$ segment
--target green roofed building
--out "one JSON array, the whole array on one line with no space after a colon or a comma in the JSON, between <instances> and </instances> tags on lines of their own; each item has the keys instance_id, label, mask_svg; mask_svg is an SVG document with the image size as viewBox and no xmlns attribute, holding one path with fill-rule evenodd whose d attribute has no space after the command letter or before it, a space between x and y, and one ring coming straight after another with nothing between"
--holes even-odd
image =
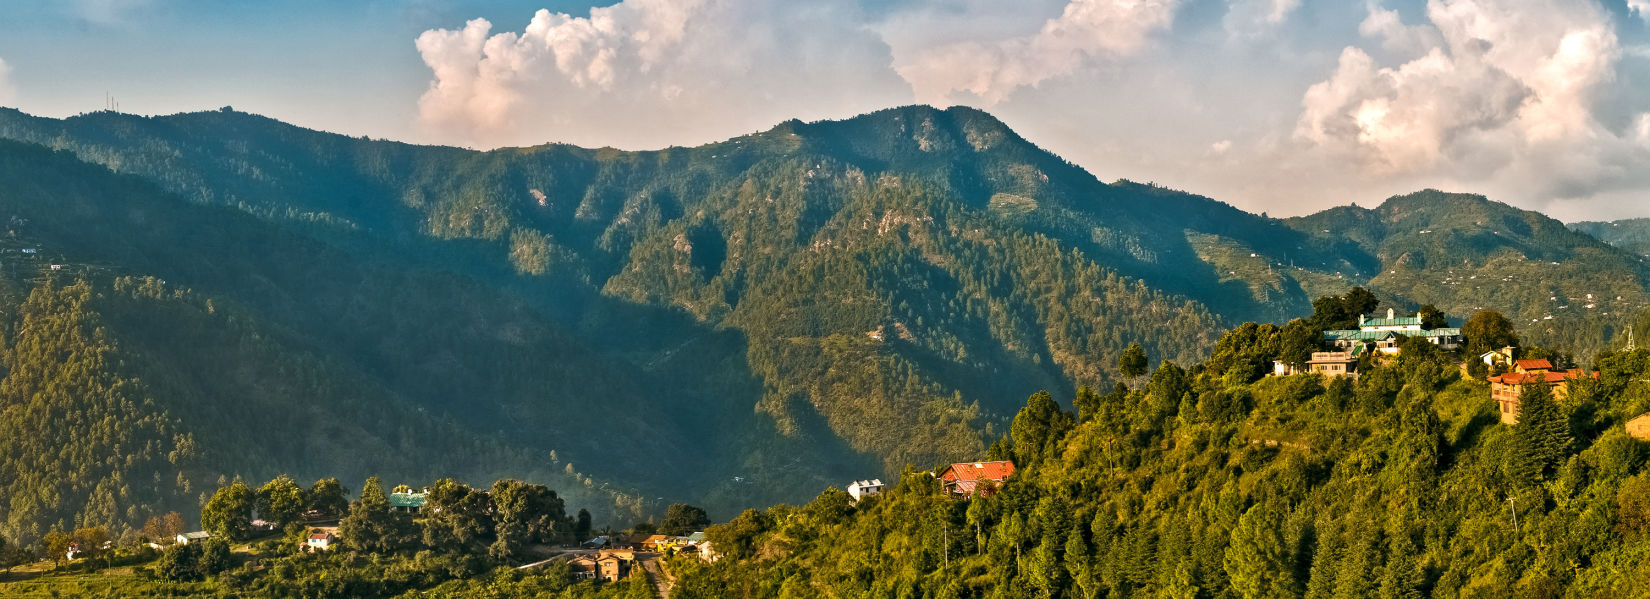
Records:
<instances>
[{"instance_id":1,"label":"green roofed building","mask_svg":"<svg viewBox=\"0 0 1650 599\"><path fill-rule=\"evenodd\" d=\"M419 513L426 501L427 496L427 492L397 492L389 494L388 498L392 511L407 513Z\"/></svg>"},{"instance_id":2,"label":"green roofed building","mask_svg":"<svg viewBox=\"0 0 1650 599\"><path fill-rule=\"evenodd\" d=\"M1399 317L1389 308L1385 318L1360 316L1360 327L1355 330L1328 330L1324 332L1324 341L1342 350L1348 350L1368 344L1373 344L1376 351L1386 354L1398 354L1397 344L1399 337L1422 337L1443 349L1449 350L1459 347L1464 341L1459 328L1422 329L1420 316Z\"/></svg>"}]
</instances>

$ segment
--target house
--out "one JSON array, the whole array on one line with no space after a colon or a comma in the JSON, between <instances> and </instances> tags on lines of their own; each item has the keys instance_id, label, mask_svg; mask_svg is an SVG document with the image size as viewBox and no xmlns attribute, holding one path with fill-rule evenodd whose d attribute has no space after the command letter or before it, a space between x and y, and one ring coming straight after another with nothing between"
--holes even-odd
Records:
<instances>
[{"instance_id":1,"label":"house","mask_svg":"<svg viewBox=\"0 0 1650 599\"><path fill-rule=\"evenodd\" d=\"M255 519L250 522L250 528L255 531L259 531L266 532L275 530L276 526L275 523L260 519Z\"/></svg>"},{"instance_id":2,"label":"house","mask_svg":"<svg viewBox=\"0 0 1650 599\"><path fill-rule=\"evenodd\" d=\"M657 552L662 552L669 544L671 539L668 535L654 534L646 537L639 545L640 551Z\"/></svg>"},{"instance_id":3,"label":"house","mask_svg":"<svg viewBox=\"0 0 1650 599\"><path fill-rule=\"evenodd\" d=\"M416 514L420 512L427 499L427 491L421 492L392 492L389 496L389 502L392 511L403 513Z\"/></svg>"},{"instance_id":4,"label":"house","mask_svg":"<svg viewBox=\"0 0 1650 599\"><path fill-rule=\"evenodd\" d=\"M610 544L610 540L608 536L603 535L588 540L581 543L581 547L593 549L598 549L607 548Z\"/></svg>"},{"instance_id":5,"label":"house","mask_svg":"<svg viewBox=\"0 0 1650 599\"><path fill-rule=\"evenodd\" d=\"M305 549L312 551L328 551L337 541L337 537L329 532L317 531L309 534L305 542Z\"/></svg>"},{"instance_id":6,"label":"house","mask_svg":"<svg viewBox=\"0 0 1650 599\"><path fill-rule=\"evenodd\" d=\"M66 559L70 561L74 560L82 552L78 542L71 542L68 546L66 553Z\"/></svg>"},{"instance_id":7,"label":"house","mask_svg":"<svg viewBox=\"0 0 1650 599\"><path fill-rule=\"evenodd\" d=\"M1478 358L1485 366L1492 369L1498 366L1505 368L1510 368L1514 361L1515 348L1509 346L1498 350L1494 350L1481 354Z\"/></svg>"},{"instance_id":8,"label":"house","mask_svg":"<svg viewBox=\"0 0 1650 599\"><path fill-rule=\"evenodd\" d=\"M1359 328L1355 330L1328 330L1323 333L1325 341L1344 351L1366 344L1371 343L1383 354L1396 355L1399 351L1397 345L1399 336L1408 337L1421 337L1445 350L1455 349L1465 341L1459 328L1422 329L1420 316L1397 317L1394 310L1389 309L1384 318L1359 315Z\"/></svg>"},{"instance_id":9,"label":"house","mask_svg":"<svg viewBox=\"0 0 1650 599\"><path fill-rule=\"evenodd\" d=\"M628 551L602 551L596 559L598 578L605 582L615 582L625 577L629 572L634 562L634 554Z\"/></svg>"},{"instance_id":10,"label":"house","mask_svg":"<svg viewBox=\"0 0 1650 599\"><path fill-rule=\"evenodd\" d=\"M1566 381L1587 375L1581 369L1555 369L1547 359L1529 359L1513 361L1513 371L1487 378L1491 385L1491 398L1497 402L1501 423L1509 425L1517 424L1517 411L1522 385L1528 382L1544 382L1550 386L1555 400L1562 401L1567 398L1569 390ZM1598 374L1593 372L1592 377L1597 378Z\"/></svg>"},{"instance_id":11,"label":"house","mask_svg":"<svg viewBox=\"0 0 1650 599\"><path fill-rule=\"evenodd\" d=\"M1356 366L1363 349L1363 345L1358 345L1347 351L1331 352L1313 352L1308 363L1308 371L1328 376L1356 376Z\"/></svg>"},{"instance_id":12,"label":"house","mask_svg":"<svg viewBox=\"0 0 1650 599\"><path fill-rule=\"evenodd\" d=\"M203 531L198 531L180 534L175 537L176 544L185 545L195 542L203 541L211 536L210 533Z\"/></svg>"},{"instance_id":13,"label":"house","mask_svg":"<svg viewBox=\"0 0 1650 599\"><path fill-rule=\"evenodd\" d=\"M847 491L854 501L858 501L863 497L882 493L884 486L883 482L878 479L856 481L848 485Z\"/></svg>"},{"instance_id":14,"label":"house","mask_svg":"<svg viewBox=\"0 0 1650 599\"><path fill-rule=\"evenodd\" d=\"M1009 461L993 461L991 462L956 463L948 466L939 476L943 486L954 498L968 498L977 492L982 496L990 495L1015 472L1014 464Z\"/></svg>"},{"instance_id":15,"label":"house","mask_svg":"<svg viewBox=\"0 0 1650 599\"><path fill-rule=\"evenodd\" d=\"M581 555L573 558L568 562L569 567L573 575L577 579L595 579L599 574L599 566L597 562L597 556L589 555Z\"/></svg>"},{"instance_id":16,"label":"house","mask_svg":"<svg viewBox=\"0 0 1650 599\"><path fill-rule=\"evenodd\" d=\"M1650 413L1646 413L1632 419L1626 423L1626 429L1629 435L1637 439L1645 441L1650 441Z\"/></svg>"},{"instance_id":17,"label":"house","mask_svg":"<svg viewBox=\"0 0 1650 599\"><path fill-rule=\"evenodd\" d=\"M696 547L706 542L706 537L704 531L699 531L691 534L686 537L686 544L692 546Z\"/></svg>"}]
</instances>

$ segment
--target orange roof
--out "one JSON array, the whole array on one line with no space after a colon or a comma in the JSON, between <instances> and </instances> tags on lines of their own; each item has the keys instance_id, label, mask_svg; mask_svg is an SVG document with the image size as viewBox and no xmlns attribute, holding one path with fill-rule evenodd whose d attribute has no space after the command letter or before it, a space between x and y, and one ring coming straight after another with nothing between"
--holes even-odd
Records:
<instances>
[{"instance_id":1,"label":"orange roof","mask_svg":"<svg viewBox=\"0 0 1650 599\"><path fill-rule=\"evenodd\" d=\"M1516 367L1523 370L1546 369L1553 369L1552 364L1546 359L1527 359L1525 360L1519 360L1515 361Z\"/></svg>"},{"instance_id":2,"label":"orange roof","mask_svg":"<svg viewBox=\"0 0 1650 599\"><path fill-rule=\"evenodd\" d=\"M1488 378L1490 382L1506 385L1520 385L1526 382L1542 381L1552 385L1569 379L1581 377L1585 374L1579 369L1550 371L1540 373L1507 373ZM1598 374L1593 372L1592 377L1597 378Z\"/></svg>"},{"instance_id":3,"label":"orange roof","mask_svg":"<svg viewBox=\"0 0 1650 599\"><path fill-rule=\"evenodd\" d=\"M313 533L309 535L309 539L319 540L320 539L326 539L332 536L330 533Z\"/></svg>"},{"instance_id":4,"label":"orange roof","mask_svg":"<svg viewBox=\"0 0 1650 599\"><path fill-rule=\"evenodd\" d=\"M1001 482L1015 473L1015 465L1009 461L993 461L989 462L955 463L950 465L940 476L941 480L954 481L970 481L987 480Z\"/></svg>"}]
</instances>

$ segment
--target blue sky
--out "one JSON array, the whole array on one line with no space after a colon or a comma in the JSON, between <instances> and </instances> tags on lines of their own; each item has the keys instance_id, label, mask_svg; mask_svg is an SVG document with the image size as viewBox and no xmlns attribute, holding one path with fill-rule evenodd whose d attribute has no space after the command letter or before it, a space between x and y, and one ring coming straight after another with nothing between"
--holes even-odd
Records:
<instances>
[{"instance_id":1,"label":"blue sky","mask_svg":"<svg viewBox=\"0 0 1650 599\"><path fill-rule=\"evenodd\" d=\"M0 104L60 117L100 109L108 91L127 113L163 114L228 106L340 133L483 148L559 141L636 149L707 142L769 127L785 118L838 118L901 103L970 104L991 111L1034 141L1106 179L1131 178L1202 193L1254 211L1286 216L1353 202L1369 206L1392 194L1430 187L1478 193L1567 219L1650 216L1650 0L767 0L626 0L622 2L425 0L391 1L5 0L0 6Z\"/></svg>"}]
</instances>

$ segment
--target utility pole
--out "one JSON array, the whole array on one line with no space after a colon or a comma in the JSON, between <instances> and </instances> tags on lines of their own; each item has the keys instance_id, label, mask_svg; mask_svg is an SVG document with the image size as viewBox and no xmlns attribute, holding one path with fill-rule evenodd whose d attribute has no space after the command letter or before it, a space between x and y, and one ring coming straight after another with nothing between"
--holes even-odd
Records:
<instances>
[{"instance_id":1,"label":"utility pole","mask_svg":"<svg viewBox=\"0 0 1650 599\"><path fill-rule=\"evenodd\" d=\"M1515 526L1515 534L1519 534L1519 529L1516 510L1516 498L1509 496L1507 500L1508 500L1512 507L1513 522Z\"/></svg>"},{"instance_id":2,"label":"utility pole","mask_svg":"<svg viewBox=\"0 0 1650 599\"><path fill-rule=\"evenodd\" d=\"M948 541L948 528L942 524L942 544L944 556L944 565L941 572L948 573L949 556Z\"/></svg>"}]
</instances>

